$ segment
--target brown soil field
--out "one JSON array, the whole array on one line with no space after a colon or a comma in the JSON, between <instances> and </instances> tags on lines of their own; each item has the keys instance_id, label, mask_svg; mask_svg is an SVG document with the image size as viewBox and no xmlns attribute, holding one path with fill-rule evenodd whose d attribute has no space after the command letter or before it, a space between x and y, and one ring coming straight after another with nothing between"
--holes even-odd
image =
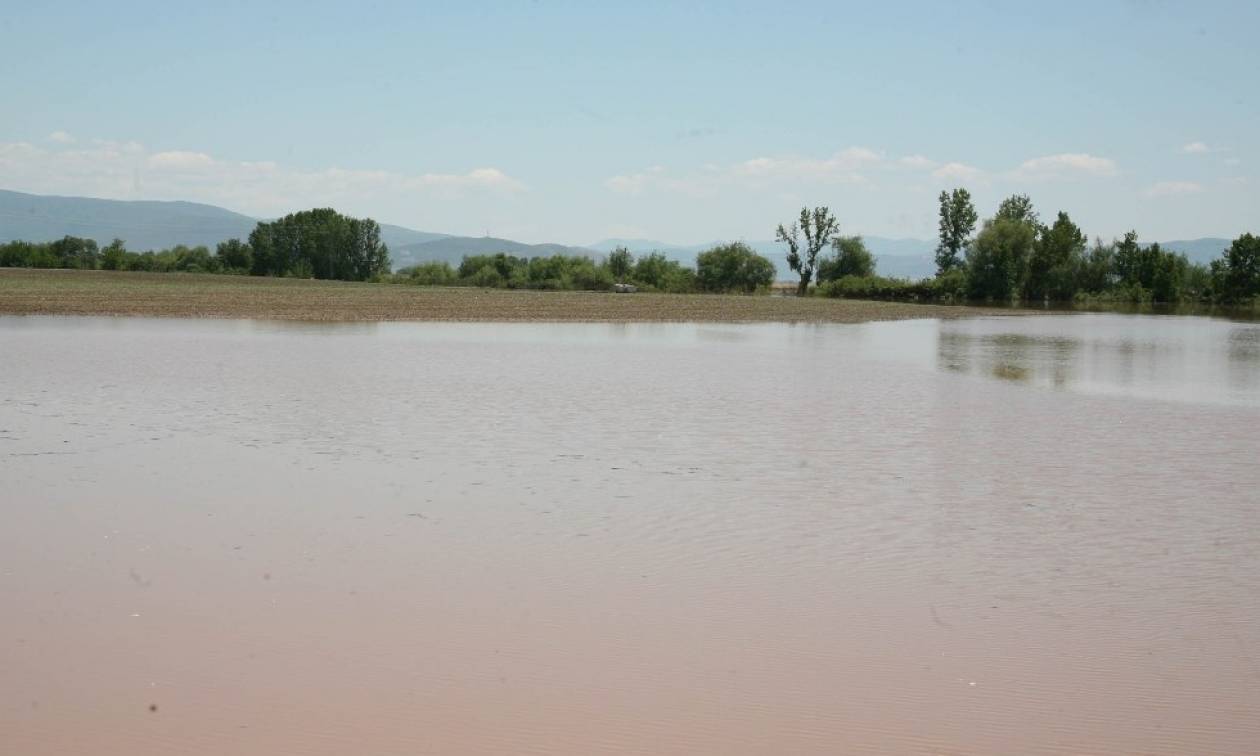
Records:
<instances>
[{"instance_id":1,"label":"brown soil field","mask_svg":"<svg viewBox=\"0 0 1260 756\"><path fill-rule=\"evenodd\" d=\"M773 295L729 295L519 291L323 281L198 274L60 270L0 269L0 314L91 315L199 318L237 318L315 321L371 321L742 322L826 322L845 323L921 318L957 318L1013 311L959 306L844 300Z\"/></svg>"}]
</instances>

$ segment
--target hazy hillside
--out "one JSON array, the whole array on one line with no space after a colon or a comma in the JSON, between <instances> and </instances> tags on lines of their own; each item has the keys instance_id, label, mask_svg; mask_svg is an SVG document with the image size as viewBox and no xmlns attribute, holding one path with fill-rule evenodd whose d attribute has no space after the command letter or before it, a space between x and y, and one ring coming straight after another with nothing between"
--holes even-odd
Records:
<instances>
[{"instance_id":1,"label":"hazy hillside","mask_svg":"<svg viewBox=\"0 0 1260 756\"><path fill-rule=\"evenodd\" d=\"M410 245L449 237L445 234L421 231L399 226L387 224L380 224L382 241L391 249L391 255L394 249Z\"/></svg>"},{"instance_id":2,"label":"hazy hillside","mask_svg":"<svg viewBox=\"0 0 1260 756\"><path fill-rule=\"evenodd\" d=\"M168 247L176 244L197 245L213 245L227 238L247 236L257 223L256 219L214 206L188 202L124 201L74 197L43 196L0 190L0 240L50 241L69 235L95 239L99 244L107 244L114 238L123 238L132 250Z\"/></svg>"},{"instance_id":3,"label":"hazy hillside","mask_svg":"<svg viewBox=\"0 0 1260 756\"><path fill-rule=\"evenodd\" d=\"M229 238L246 238L256 225L258 219L215 206L191 202L127 201L74 197L47 196L0 190L0 240L50 241L69 235L93 239L103 246L116 238L123 238L131 250L167 248L180 244L191 246L204 245L211 247ZM390 248L444 238L445 235L383 224L381 228L382 239Z\"/></svg>"},{"instance_id":4,"label":"hazy hillside","mask_svg":"<svg viewBox=\"0 0 1260 756\"><path fill-rule=\"evenodd\" d=\"M1232 240L1222 238L1209 237L1191 240L1180 240L1161 242L1161 247L1185 254L1191 262L1206 264L1215 259L1219 258L1230 245Z\"/></svg>"}]
</instances>

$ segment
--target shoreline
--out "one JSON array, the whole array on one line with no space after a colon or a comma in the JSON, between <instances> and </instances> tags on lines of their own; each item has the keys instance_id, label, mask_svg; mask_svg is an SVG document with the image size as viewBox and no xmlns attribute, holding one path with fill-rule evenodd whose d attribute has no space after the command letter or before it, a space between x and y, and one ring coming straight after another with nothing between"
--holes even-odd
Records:
<instances>
[{"instance_id":1,"label":"shoreline","mask_svg":"<svg viewBox=\"0 0 1260 756\"><path fill-rule=\"evenodd\" d=\"M983 307L767 295L678 294L482 289L463 287L426 287L387 283L362 283L187 273L157 273L8 268L0 270L0 315L126 316L210 319L247 319L318 322L565 322L855 323L915 319L944 319L1021 314L1026 311Z\"/></svg>"}]
</instances>

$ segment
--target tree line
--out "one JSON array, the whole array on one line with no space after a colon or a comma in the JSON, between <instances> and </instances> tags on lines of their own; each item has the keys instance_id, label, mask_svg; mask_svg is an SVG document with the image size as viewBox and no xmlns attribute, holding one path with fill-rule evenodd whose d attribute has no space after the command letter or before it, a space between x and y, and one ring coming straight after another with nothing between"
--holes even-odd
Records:
<instances>
[{"instance_id":1,"label":"tree line","mask_svg":"<svg viewBox=\"0 0 1260 756\"><path fill-rule=\"evenodd\" d=\"M699 254L694 269L656 252L637 258L625 247L618 247L600 263L587 256L558 255L528 258L504 254L465 256L457 267L445 262L429 262L400 270L391 280L421 285L471 286L491 288L608 291L618 284L630 284L644 291L675 293L752 293L766 290L775 280L775 268L771 261L740 242L719 245Z\"/></svg>"},{"instance_id":2,"label":"tree line","mask_svg":"<svg viewBox=\"0 0 1260 756\"><path fill-rule=\"evenodd\" d=\"M608 290L618 283L630 284L644 291L674 293L755 293L768 291L778 273L773 262L742 242L720 243L698 254L693 268L656 251L636 258L625 246L614 249L601 263L584 256L555 255L548 257L523 258L505 254L465 256L457 267L445 262L428 262L402 269L391 280L420 285L469 286L496 288L556 290ZM799 249L801 228L816 217L803 209L801 219L791 230L780 227L781 234L799 245L793 252L798 263L808 261L810 279L825 284L851 279L866 280L874 276L875 262L862 237L820 234L810 227L804 252ZM832 245L831 253L823 255L819 238ZM797 291L809 293L807 282Z\"/></svg>"},{"instance_id":3,"label":"tree line","mask_svg":"<svg viewBox=\"0 0 1260 756\"><path fill-rule=\"evenodd\" d=\"M985 219L976 232L979 215L966 188L939 194L939 243L936 250L937 276L917 282L876 276L873 269L839 272L818 257L823 249L831 247L842 260L845 247L858 248L861 237L842 237L835 217L827 207L803 208L798 219L790 227L778 226L777 239L787 245L787 263L799 276L798 293L805 294L816 275L817 291L827 296L923 300L1064 303L1084 300L1147 303L1246 303L1260 297L1260 238L1248 233L1239 237L1209 266L1190 262L1185 255L1161 248L1159 244L1142 245L1135 230L1107 243L1097 238L1091 246L1085 233L1061 210L1050 223L1043 223L1028 195L1014 195L1003 200L992 217Z\"/></svg>"},{"instance_id":4,"label":"tree line","mask_svg":"<svg viewBox=\"0 0 1260 756\"><path fill-rule=\"evenodd\" d=\"M1107 243L1097 238L1091 246L1084 232L1061 210L1050 223L1044 223L1027 195L1008 196L982 224L968 190L959 188L939 195L939 235L936 276L919 281L881 277L861 236L843 236L837 218L827 207L803 208L790 225L778 225L775 239L786 246L786 263L799 276L798 295L929 301L1052 302L1095 301L1174 303L1184 302L1243 303L1260 299L1260 238L1248 233L1239 237L1210 265L1193 264L1183 255L1153 244L1143 245L1135 231ZM775 279L774 263L742 243L719 244L699 254L693 268L655 252L638 258L620 247L599 262L584 256L518 257L506 254L466 256L457 267L443 262L421 264L391 275L389 253L375 220L351 218L324 207L258 223L247 240L229 239L211 251L203 245L133 253L118 239L101 249L95 241L69 236L49 243L13 242L0 245L0 267L70 268L170 272L176 271L509 288L609 290L618 282L657 292L754 292L766 290Z\"/></svg>"},{"instance_id":5,"label":"tree line","mask_svg":"<svg viewBox=\"0 0 1260 756\"><path fill-rule=\"evenodd\" d=\"M259 222L246 241L232 239L219 243L213 253L205 246L188 247L183 245L156 251L128 251L122 239L116 239L101 249L95 240L68 236L56 241L43 243L17 241L0 244L0 267L60 268L163 272L202 272L362 281L371 280L390 272L389 248L381 242L379 225L373 220L352 218L325 208L294 213L274 221Z\"/></svg>"}]
</instances>

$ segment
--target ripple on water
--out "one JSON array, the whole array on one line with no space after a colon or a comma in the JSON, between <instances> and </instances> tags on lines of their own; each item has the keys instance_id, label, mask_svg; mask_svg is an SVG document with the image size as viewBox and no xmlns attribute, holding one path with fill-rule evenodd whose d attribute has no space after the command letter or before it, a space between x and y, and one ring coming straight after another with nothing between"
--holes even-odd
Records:
<instances>
[{"instance_id":1,"label":"ripple on water","mask_svg":"<svg viewBox=\"0 0 1260 756\"><path fill-rule=\"evenodd\" d=\"M382 325L367 329L281 329L188 321L117 320L98 330L81 320L27 319L19 330L0 317L0 585L6 685L0 687L0 751L19 753L808 753L1251 753L1259 739L1260 491L1260 338L1254 325L1218 321L1084 316L833 326Z\"/></svg>"}]
</instances>

